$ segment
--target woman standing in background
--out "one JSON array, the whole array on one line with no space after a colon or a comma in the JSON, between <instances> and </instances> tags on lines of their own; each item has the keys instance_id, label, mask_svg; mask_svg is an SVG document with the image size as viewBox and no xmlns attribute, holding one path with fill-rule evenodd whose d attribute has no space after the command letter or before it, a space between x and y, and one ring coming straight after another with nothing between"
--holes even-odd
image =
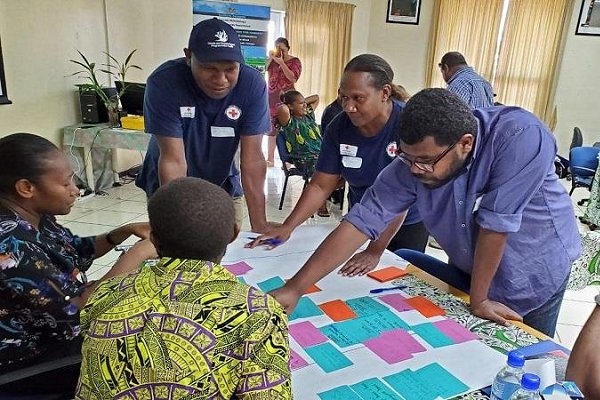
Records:
<instances>
[{"instance_id":1,"label":"woman standing in background","mask_svg":"<svg viewBox=\"0 0 600 400\"><path fill-rule=\"evenodd\" d=\"M287 38L280 37L275 40L275 50L270 51L267 63L268 81L268 89L269 107L271 120L277 115L277 108L280 103L280 96L284 93L290 90L295 90L295 84L299 78L301 73L302 67L300 59L289 54L290 47ZM273 126L272 131L268 138L268 147L267 162L269 166L273 166L276 143L275 137L278 132Z\"/></svg>"}]
</instances>

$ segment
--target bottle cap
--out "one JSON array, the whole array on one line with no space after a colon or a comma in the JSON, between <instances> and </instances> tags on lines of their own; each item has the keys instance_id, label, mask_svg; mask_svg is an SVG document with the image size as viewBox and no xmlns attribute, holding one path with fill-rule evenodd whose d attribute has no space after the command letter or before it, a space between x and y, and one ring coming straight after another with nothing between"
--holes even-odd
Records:
<instances>
[{"instance_id":1,"label":"bottle cap","mask_svg":"<svg viewBox=\"0 0 600 400\"><path fill-rule=\"evenodd\" d=\"M516 368L520 368L524 366L525 360L524 354L518 351L514 350L508 353L508 359L507 364L512 367Z\"/></svg>"},{"instance_id":2,"label":"bottle cap","mask_svg":"<svg viewBox=\"0 0 600 400\"><path fill-rule=\"evenodd\" d=\"M530 373L526 373L522 376L521 383L521 387L528 390L533 391L535 391L539 389L540 383L540 379L537 375Z\"/></svg>"}]
</instances>

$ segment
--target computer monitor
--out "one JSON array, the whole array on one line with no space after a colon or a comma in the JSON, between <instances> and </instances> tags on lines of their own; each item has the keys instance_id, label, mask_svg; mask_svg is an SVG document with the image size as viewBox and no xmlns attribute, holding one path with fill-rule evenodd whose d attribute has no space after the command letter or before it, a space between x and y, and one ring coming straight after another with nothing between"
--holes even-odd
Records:
<instances>
[{"instance_id":1,"label":"computer monitor","mask_svg":"<svg viewBox=\"0 0 600 400\"><path fill-rule=\"evenodd\" d=\"M146 85L143 83L141 83L114 81L118 92L122 92L121 91L125 83L126 88L125 92L120 99L123 111L130 115L143 115L144 94Z\"/></svg>"}]
</instances>

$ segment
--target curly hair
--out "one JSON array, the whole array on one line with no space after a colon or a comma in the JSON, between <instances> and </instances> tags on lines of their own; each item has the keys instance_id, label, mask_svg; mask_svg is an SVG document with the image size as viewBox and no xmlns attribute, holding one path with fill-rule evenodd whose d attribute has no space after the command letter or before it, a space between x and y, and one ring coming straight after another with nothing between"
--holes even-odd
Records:
<instances>
[{"instance_id":1,"label":"curly hair","mask_svg":"<svg viewBox=\"0 0 600 400\"><path fill-rule=\"evenodd\" d=\"M148 214L152 234L157 243L157 249L161 256L219 262L235 233L235 221L233 200L228 193L218 186L199 178L183 177L174 180L162 186L153 194L148 203Z\"/></svg>"},{"instance_id":2,"label":"curly hair","mask_svg":"<svg viewBox=\"0 0 600 400\"><path fill-rule=\"evenodd\" d=\"M414 95L407 103L402 113L400 128L398 132L398 138L400 142L411 145L421 142L427 136L432 136L436 144L442 146L448 146L457 142L464 134L468 133L477 136L477 121L468 105L456 95L445 89L433 88L423 90Z\"/></svg>"}]
</instances>

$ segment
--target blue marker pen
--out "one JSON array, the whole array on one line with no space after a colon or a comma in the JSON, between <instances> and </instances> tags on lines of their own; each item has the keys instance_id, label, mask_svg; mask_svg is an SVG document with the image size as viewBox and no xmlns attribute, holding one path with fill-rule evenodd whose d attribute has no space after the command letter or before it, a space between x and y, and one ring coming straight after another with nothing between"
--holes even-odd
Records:
<instances>
[{"instance_id":1,"label":"blue marker pen","mask_svg":"<svg viewBox=\"0 0 600 400\"><path fill-rule=\"evenodd\" d=\"M401 286L397 286L385 288L378 288L370 290L370 293L375 294L381 293L385 291L396 290L402 290L407 288L407 286L405 286L399 285Z\"/></svg>"}]
</instances>

